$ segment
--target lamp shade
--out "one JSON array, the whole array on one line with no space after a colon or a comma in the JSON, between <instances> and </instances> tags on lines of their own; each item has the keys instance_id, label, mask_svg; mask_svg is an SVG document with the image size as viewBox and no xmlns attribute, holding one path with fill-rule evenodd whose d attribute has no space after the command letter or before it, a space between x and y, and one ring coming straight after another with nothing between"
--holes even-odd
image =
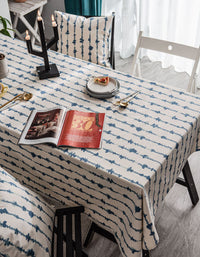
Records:
<instances>
[{"instance_id":1,"label":"lamp shade","mask_svg":"<svg viewBox=\"0 0 200 257\"><path fill-rule=\"evenodd\" d=\"M6 59L4 54L0 53L0 79L1 79L5 78L8 74L8 68Z\"/></svg>"}]
</instances>

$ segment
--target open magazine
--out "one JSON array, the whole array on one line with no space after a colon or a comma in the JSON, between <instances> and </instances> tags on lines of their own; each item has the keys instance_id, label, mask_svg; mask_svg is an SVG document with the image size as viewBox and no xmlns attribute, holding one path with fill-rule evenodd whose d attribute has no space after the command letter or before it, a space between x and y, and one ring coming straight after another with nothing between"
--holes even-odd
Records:
<instances>
[{"instance_id":1,"label":"open magazine","mask_svg":"<svg viewBox=\"0 0 200 257\"><path fill-rule=\"evenodd\" d=\"M31 144L48 143L52 143L58 146L67 146L83 148L100 148L105 113L98 113L84 112L72 110L67 111L64 107L62 107L55 109L48 109L41 111L33 110L30 115L18 143L21 144Z\"/></svg>"}]
</instances>

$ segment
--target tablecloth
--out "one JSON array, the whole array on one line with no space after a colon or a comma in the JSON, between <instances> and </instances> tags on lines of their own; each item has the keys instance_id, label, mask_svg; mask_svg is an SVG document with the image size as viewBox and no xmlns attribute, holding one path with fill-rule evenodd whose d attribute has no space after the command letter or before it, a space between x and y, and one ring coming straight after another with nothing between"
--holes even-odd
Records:
<instances>
[{"instance_id":1,"label":"tablecloth","mask_svg":"<svg viewBox=\"0 0 200 257\"><path fill-rule=\"evenodd\" d=\"M42 59L27 53L25 42L5 37L0 37L0 51L5 53L8 61L9 69L9 76L2 81L8 87L8 91L0 101L1 105L16 95L25 91L33 93L33 98L27 102L20 102L0 112L0 165L22 182L36 192L44 194L54 200L66 204L81 204L85 206L86 213L97 223L113 233L124 257L141 256L141 249L153 249L158 244L159 240L154 221L157 208L175 182L189 156L195 149L198 143L200 123L200 97L187 93L181 90L141 79L135 78L128 74L106 68L55 52L49 51L50 62L56 63L61 77L39 80L35 70L36 66L43 65ZM101 149L81 149L66 147L57 147L45 144L37 145L18 145L18 141L30 113L34 108L39 109L64 106L70 109L95 112L105 112L106 116ZM120 85L119 94L109 99L96 99L88 95L85 89L87 78L100 75L109 76L119 81ZM121 109L112 105L113 102L138 90L142 90L126 109Z\"/></svg>"}]
</instances>

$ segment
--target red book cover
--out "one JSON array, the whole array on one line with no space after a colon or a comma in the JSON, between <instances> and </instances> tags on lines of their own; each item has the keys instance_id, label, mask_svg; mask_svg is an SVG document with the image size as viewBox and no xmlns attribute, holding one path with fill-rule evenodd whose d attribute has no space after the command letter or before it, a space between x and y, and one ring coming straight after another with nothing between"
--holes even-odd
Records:
<instances>
[{"instance_id":1,"label":"red book cover","mask_svg":"<svg viewBox=\"0 0 200 257\"><path fill-rule=\"evenodd\" d=\"M105 114L103 113L89 113L85 112L75 111L72 110L67 112L60 137L58 142L58 146L61 145L67 145L75 147L88 148L99 148L100 146L103 127L104 118Z\"/></svg>"}]
</instances>

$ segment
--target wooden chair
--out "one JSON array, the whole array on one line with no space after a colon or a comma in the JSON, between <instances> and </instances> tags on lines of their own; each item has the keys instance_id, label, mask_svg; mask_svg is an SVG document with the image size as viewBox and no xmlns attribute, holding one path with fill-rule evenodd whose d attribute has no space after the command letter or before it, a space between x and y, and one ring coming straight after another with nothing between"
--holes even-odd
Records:
<instances>
[{"instance_id":1,"label":"wooden chair","mask_svg":"<svg viewBox=\"0 0 200 257\"><path fill-rule=\"evenodd\" d=\"M138 67L138 72L137 74L140 78L141 76L139 64L137 67L137 62L140 50L141 49L147 49L156 51L181 57L182 57L193 60L194 61L192 70L191 74L187 88L187 92L191 92L194 85L195 88L195 82L196 74L200 57L200 47L198 48L193 47L175 43L174 42L166 41L148 37L144 37L142 34L142 30L141 32L140 30L137 43L133 60L133 75L135 75L136 70Z\"/></svg>"},{"instance_id":2,"label":"wooden chair","mask_svg":"<svg viewBox=\"0 0 200 257\"><path fill-rule=\"evenodd\" d=\"M78 206L76 207L70 207L57 209L55 215L55 221L53 233L52 248L52 252L51 256L64 257L64 256L69 257L87 257L87 254L83 252L82 248L81 231L81 213L85 211L83 206ZM55 252L55 248L56 250L56 255ZM74 234L74 238L73 240L73 236Z\"/></svg>"}]
</instances>

